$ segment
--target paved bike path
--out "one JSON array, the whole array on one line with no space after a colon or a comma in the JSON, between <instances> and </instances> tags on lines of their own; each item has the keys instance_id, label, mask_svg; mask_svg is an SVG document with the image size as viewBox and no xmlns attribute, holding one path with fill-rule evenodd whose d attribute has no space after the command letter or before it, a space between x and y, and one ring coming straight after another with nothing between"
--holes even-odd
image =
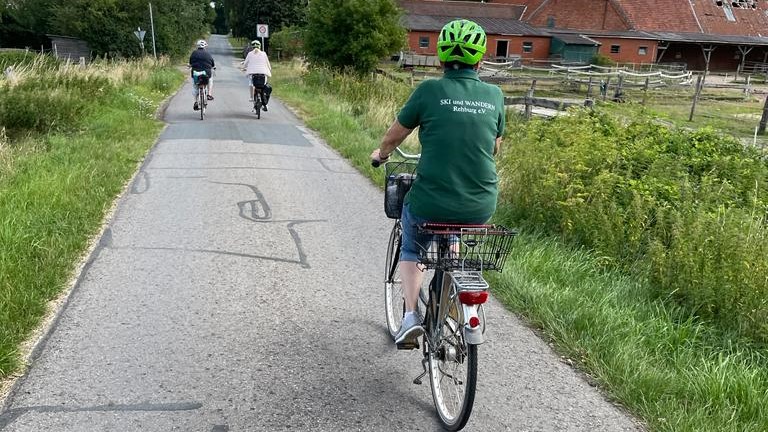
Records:
<instances>
[{"instance_id":1,"label":"paved bike path","mask_svg":"<svg viewBox=\"0 0 768 432\"><path fill-rule=\"evenodd\" d=\"M204 122L192 109L193 97L188 83L174 98L164 115L168 125L128 189L61 314L38 349L30 371L19 380L0 415L2 432L39 431L347 431L439 430L428 384L417 386L410 382L421 370L419 352L397 352L386 334L382 288L384 253L391 223L383 214L383 194L317 138L275 98L260 121L249 111L245 83L224 37L213 36L209 45L218 65L212 102ZM478 388L474 411L465 431L636 431L636 423L607 401L519 321L493 300L488 306L488 342L480 347Z\"/></svg>"}]
</instances>

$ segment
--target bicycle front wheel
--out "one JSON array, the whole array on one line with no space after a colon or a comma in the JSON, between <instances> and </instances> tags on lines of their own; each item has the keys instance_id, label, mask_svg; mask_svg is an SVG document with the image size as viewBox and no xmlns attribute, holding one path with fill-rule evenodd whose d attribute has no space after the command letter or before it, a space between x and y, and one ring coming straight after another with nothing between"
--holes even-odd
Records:
<instances>
[{"instance_id":1,"label":"bicycle front wheel","mask_svg":"<svg viewBox=\"0 0 768 432\"><path fill-rule=\"evenodd\" d=\"M404 315L404 293L399 268L399 258L401 246L402 232L400 221L397 221L393 227L390 235L386 258L385 271L385 311L388 330L393 340L398 333L402 324L402 320Z\"/></svg>"},{"instance_id":2,"label":"bicycle front wheel","mask_svg":"<svg viewBox=\"0 0 768 432\"><path fill-rule=\"evenodd\" d=\"M476 388L478 359L477 354L477 345L467 344L463 334L463 310L458 298L454 298L447 306L448 310L438 328L432 330L431 337L427 338L429 342L428 351L428 365L432 392L434 403L441 421L447 430L454 431L462 429L466 424L470 416L473 406Z\"/></svg>"}]
</instances>

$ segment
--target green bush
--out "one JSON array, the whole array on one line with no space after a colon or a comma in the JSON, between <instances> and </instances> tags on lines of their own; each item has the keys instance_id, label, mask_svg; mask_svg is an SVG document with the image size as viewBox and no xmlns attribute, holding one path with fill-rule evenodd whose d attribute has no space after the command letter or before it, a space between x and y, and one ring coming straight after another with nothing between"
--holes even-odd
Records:
<instances>
[{"instance_id":1,"label":"green bush","mask_svg":"<svg viewBox=\"0 0 768 432\"><path fill-rule=\"evenodd\" d=\"M294 26L290 26L284 28L277 32L271 35L270 42L270 50L274 53L280 52L280 59L289 59L303 54L303 31L299 28ZM272 57L277 58L276 53Z\"/></svg>"},{"instance_id":2,"label":"green bush","mask_svg":"<svg viewBox=\"0 0 768 432\"><path fill-rule=\"evenodd\" d=\"M658 290L657 297L676 299L694 315L717 322L761 342L768 342L768 263L766 256L768 229L763 221L768 205L768 168L757 151L709 129L693 131L673 130L643 118L626 125L596 111L581 110L550 121L535 121L510 125L508 142L514 143L514 151L506 152L500 164L502 174L501 199L510 206L510 215L515 221L548 233L556 233L568 242L592 248L606 265L648 275Z\"/></svg>"},{"instance_id":3,"label":"green bush","mask_svg":"<svg viewBox=\"0 0 768 432\"><path fill-rule=\"evenodd\" d=\"M402 48L405 44L405 31L399 22L400 12L394 0L348 0L341 2L334 0L314 0L309 4L305 37L306 54L312 62L336 68L342 70L349 69L362 73L373 71L381 59Z\"/></svg>"},{"instance_id":4,"label":"green bush","mask_svg":"<svg viewBox=\"0 0 768 432\"><path fill-rule=\"evenodd\" d=\"M71 130L77 127L87 105L86 101L78 94L60 89L40 90L20 88L10 91L6 96L0 99L0 122L6 129L9 136L16 136L27 133L43 133L51 131Z\"/></svg>"},{"instance_id":5,"label":"green bush","mask_svg":"<svg viewBox=\"0 0 768 432\"><path fill-rule=\"evenodd\" d=\"M613 66L617 63L614 60L607 56L603 54L597 54L592 58L591 62L592 64L600 66Z\"/></svg>"}]
</instances>

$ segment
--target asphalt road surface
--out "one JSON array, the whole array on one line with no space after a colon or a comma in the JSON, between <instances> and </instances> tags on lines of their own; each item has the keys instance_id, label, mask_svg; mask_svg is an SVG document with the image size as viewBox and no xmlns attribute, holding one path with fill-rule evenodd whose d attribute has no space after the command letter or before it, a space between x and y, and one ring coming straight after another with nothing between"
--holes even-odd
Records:
<instances>
[{"instance_id":1,"label":"asphalt road surface","mask_svg":"<svg viewBox=\"0 0 768 432\"><path fill-rule=\"evenodd\" d=\"M164 115L168 125L128 189L62 311L35 352L30 370L17 382L0 413L0 431L80 431L426 431L439 430L427 379L420 387L411 382L421 371L419 351L397 351L387 336L383 304L383 262L391 222L383 214L383 193L313 134L276 98L260 121L250 112L246 82L224 37L214 36L209 44L218 66L212 100L204 122L192 109L193 99L189 83L173 98ZM611 403L496 301L487 304L488 341L480 347L477 399L467 431L637 431L638 424Z\"/></svg>"}]
</instances>

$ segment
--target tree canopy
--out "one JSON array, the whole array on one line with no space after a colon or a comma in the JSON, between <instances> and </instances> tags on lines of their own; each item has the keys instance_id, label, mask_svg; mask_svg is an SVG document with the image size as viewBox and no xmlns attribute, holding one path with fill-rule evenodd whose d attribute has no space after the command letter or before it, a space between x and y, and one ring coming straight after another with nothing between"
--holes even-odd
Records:
<instances>
[{"instance_id":1,"label":"tree canopy","mask_svg":"<svg viewBox=\"0 0 768 432\"><path fill-rule=\"evenodd\" d=\"M6 21L11 21L37 35L54 34L75 37L85 40L96 55L125 56L141 55L140 45L133 32L140 28L147 31L144 42L147 51L151 53L151 41L149 5L147 0L69 0L65 1L51 0L15 0L5 13L13 20L2 20L0 27L6 26ZM208 32L215 16L215 12L209 0L151 0L155 30L156 48L159 53L180 54L189 50L192 41Z\"/></svg>"},{"instance_id":2,"label":"tree canopy","mask_svg":"<svg viewBox=\"0 0 768 432\"><path fill-rule=\"evenodd\" d=\"M405 30L399 22L401 12L393 0L313 0L309 5L305 35L305 51L312 62L323 64L342 69L350 68L359 72L371 72L381 59L402 48L406 41Z\"/></svg>"},{"instance_id":3,"label":"tree canopy","mask_svg":"<svg viewBox=\"0 0 768 432\"><path fill-rule=\"evenodd\" d=\"M286 26L303 24L308 0L223 0L230 26L233 36L251 39L257 38L257 24L267 24L271 33L277 32Z\"/></svg>"}]
</instances>

